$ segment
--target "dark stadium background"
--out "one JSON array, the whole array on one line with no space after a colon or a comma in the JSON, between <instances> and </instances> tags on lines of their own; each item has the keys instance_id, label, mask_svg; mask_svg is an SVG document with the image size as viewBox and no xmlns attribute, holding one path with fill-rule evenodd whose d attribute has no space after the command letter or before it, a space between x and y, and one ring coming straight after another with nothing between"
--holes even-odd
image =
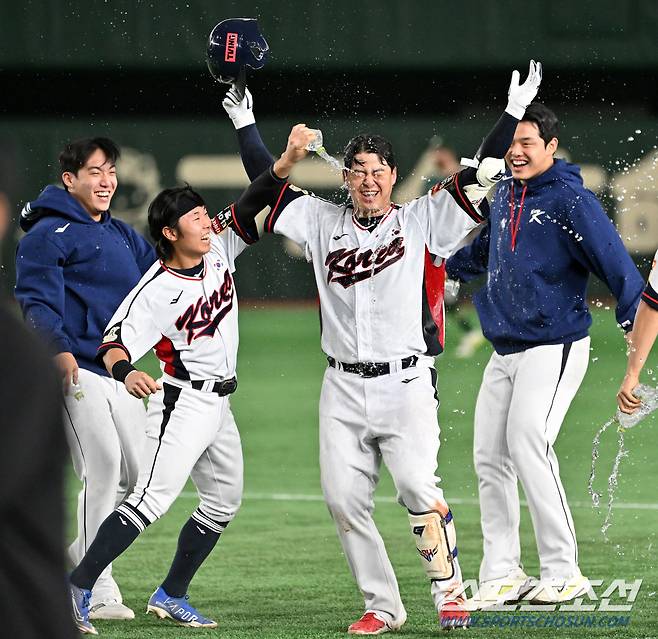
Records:
<instances>
[{"instance_id":1,"label":"dark stadium background","mask_svg":"<svg viewBox=\"0 0 658 639\"><path fill-rule=\"evenodd\" d=\"M28 0L0 5L0 87L0 188L11 198L13 215L46 184L58 181L56 157L65 140L88 135L109 135L123 146L132 163L120 166L120 187L112 205L115 214L143 227L147 202L159 189L181 180L179 161L192 154L235 154L235 133L220 104L225 88L213 82L203 61L208 33L219 19L238 16L256 16L272 50L268 67L250 77L258 122L272 151L282 150L290 126L300 120L323 129L328 150L337 155L352 134L370 129L391 138L397 151L401 183L412 172L416 160L436 134L463 155L471 154L504 106L511 69L525 73L530 57L543 61L545 74L539 97L557 111L563 122L560 142L575 162L593 166L603 178L597 190L644 274L658 237L656 162L637 168L639 161L655 150L658 127L657 45L658 5L651 0L634 0L575 3L565 0L449 3L425 0L410 2L302 2L193 0L178 2ZM280 238L267 237L258 250L242 257L238 279L242 298L308 298L316 296L311 274L305 263L282 250ZM199 185L213 207L221 207L238 196L245 178L238 165L236 184ZM610 188L615 173L638 171L637 193L627 192L620 202ZM13 285L13 254L17 233L12 231L3 245L4 289ZM328 186L301 184L329 197L345 197ZM593 295L606 294L594 284Z\"/></svg>"}]
</instances>

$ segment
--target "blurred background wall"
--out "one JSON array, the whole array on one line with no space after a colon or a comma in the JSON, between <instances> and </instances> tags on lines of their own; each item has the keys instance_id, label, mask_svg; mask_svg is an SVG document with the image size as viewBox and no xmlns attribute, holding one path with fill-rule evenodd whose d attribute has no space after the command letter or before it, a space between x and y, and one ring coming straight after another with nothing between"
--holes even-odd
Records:
<instances>
[{"instance_id":1,"label":"blurred background wall","mask_svg":"<svg viewBox=\"0 0 658 639\"><path fill-rule=\"evenodd\" d=\"M562 118L561 151L583 167L587 185L599 195L644 274L658 241L658 4L653 0L601 0L597 2L490 0L459 3L423 0L305 2L186 0L177 1L26 0L0 4L0 190L9 202L10 229L3 243L3 287L13 286L14 245L18 235L16 218L24 202L35 198L46 184L58 182L57 156L64 142L76 137L107 134L123 147L119 189L113 201L113 213L144 229L147 202L162 188L186 180L201 191L214 209L233 201L247 182L238 157L234 130L220 105L226 86L214 83L205 66L205 46L210 29L225 17L256 16L272 50L269 65L249 78L262 135L274 153L282 150L291 125L300 121L323 129L326 149L337 155L351 136L367 130L384 134L395 144L401 184L417 196L427 187L419 160L428 149L442 143L470 157L505 105L510 73L515 68L525 75L530 57L544 63L544 80L539 97ZM316 293L310 270L279 238L265 237L260 246L241 257L238 279L242 298L313 298ZM343 199L339 177L318 159L308 159L295 177L298 184L332 199Z\"/></svg>"}]
</instances>

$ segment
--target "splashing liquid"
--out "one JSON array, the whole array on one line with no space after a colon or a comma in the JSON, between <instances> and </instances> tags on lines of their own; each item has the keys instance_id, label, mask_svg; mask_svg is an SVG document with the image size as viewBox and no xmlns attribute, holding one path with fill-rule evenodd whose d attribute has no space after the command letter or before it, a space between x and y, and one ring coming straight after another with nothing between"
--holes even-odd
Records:
<instances>
[{"instance_id":1,"label":"splashing liquid","mask_svg":"<svg viewBox=\"0 0 658 639\"><path fill-rule=\"evenodd\" d=\"M315 153L332 167L331 168L342 173L343 167L339 160L328 154L328 153L323 145L323 136L321 130L312 130L315 134L315 138L306 147L306 149Z\"/></svg>"},{"instance_id":2,"label":"splashing liquid","mask_svg":"<svg viewBox=\"0 0 658 639\"><path fill-rule=\"evenodd\" d=\"M601 435L613 424L617 425L618 439L618 445L611 472L607 481L607 492L608 496L606 513L601 530L605 541L609 541L607 534L612 522L612 515L615 492L618 486L621 461L629 454L624 444L624 435L626 430L635 426L645 417L658 408L658 390L643 384L635 388L633 393L642 400L642 404L634 413L629 415L617 410L616 415L602 426L597 432L593 441L590 477L588 483L588 491L596 508L600 507L601 493L595 491L593 486L595 478L596 465L599 455Z\"/></svg>"},{"instance_id":3,"label":"splashing liquid","mask_svg":"<svg viewBox=\"0 0 658 639\"><path fill-rule=\"evenodd\" d=\"M624 445L624 435L625 429L618 425L618 449L613 464L612 469L607 481L607 489L608 497L606 514L601 529L604 539L608 542L607 532L612 522L612 512L615 492L618 485L619 472L621 460L629 454ZM598 431L593 439L592 458L590 475L588 483L588 491L596 508L599 508L602 494L594 490L593 486L595 478L596 464L599 457L600 441L602 434L613 424L618 424L615 417L604 424Z\"/></svg>"}]
</instances>

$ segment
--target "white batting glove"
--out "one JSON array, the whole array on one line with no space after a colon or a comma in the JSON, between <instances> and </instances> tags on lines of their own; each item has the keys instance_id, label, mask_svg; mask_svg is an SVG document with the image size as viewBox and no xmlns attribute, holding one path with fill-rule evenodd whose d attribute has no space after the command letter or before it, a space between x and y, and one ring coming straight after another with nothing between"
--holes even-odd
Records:
<instances>
[{"instance_id":1,"label":"white batting glove","mask_svg":"<svg viewBox=\"0 0 658 639\"><path fill-rule=\"evenodd\" d=\"M506 167L504 159L488 157L482 159L477 170L476 175L477 183L465 185L463 189L467 197L475 206L479 205L489 192L505 175Z\"/></svg>"},{"instance_id":2,"label":"white batting glove","mask_svg":"<svg viewBox=\"0 0 658 639\"><path fill-rule=\"evenodd\" d=\"M502 158L487 157L482 159L478 168L476 175L478 183L483 187L490 188L499 182L504 177L506 170L505 160Z\"/></svg>"},{"instance_id":3,"label":"white batting glove","mask_svg":"<svg viewBox=\"0 0 658 639\"><path fill-rule=\"evenodd\" d=\"M253 112L253 98L248 88L245 88L244 98L240 100L239 95L235 88L235 85L232 85L222 102L223 107L231 119L236 130L255 123L255 118Z\"/></svg>"},{"instance_id":4,"label":"white batting glove","mask_svg":"<svg viewBox=\"0 0 658 639\"><path fill-rule=\"evenodd\" d=\"M530 61L528 76L523 84L519 85L520 73L516 70L513 71L508 93L508 103L505 111L520 120L523 116L526 109L536 96L542 79L542 67L541 62Z\"/></svg>"}]
</instances>

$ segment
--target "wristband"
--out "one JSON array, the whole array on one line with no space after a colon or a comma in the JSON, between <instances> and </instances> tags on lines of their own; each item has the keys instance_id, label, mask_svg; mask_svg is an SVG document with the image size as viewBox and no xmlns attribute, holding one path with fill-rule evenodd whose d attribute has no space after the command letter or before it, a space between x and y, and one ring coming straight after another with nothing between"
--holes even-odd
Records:
<instances>
[{"instance_id":1,"label":"wristband","mask_svg":"<svg viewBox=\"0 0 658 639\"><path fill-rule=\"evenodd\" d=\"M113 365L111 373L113 378L118 381L124 383L127 375L137 369L127 360L119 360Z\"/></svg>"}]
</instances>

